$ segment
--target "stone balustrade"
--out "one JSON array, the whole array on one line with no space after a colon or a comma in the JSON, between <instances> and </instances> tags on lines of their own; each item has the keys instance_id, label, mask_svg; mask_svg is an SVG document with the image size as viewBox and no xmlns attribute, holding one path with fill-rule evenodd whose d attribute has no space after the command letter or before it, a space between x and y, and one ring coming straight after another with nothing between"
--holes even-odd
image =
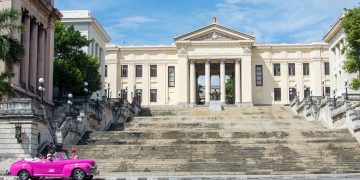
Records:
<instances>
[{"instance_id":1,"label":"stone balustrade","mask_svg":"<svg viewBox=\"0 0 360 180\"><path fill-rule=\"evenodd\" d=\"M290 105L294 111L299 114L303 114L308 120L312 120L319 121L328 128L332 129L343 128L347 127L356 139L360 142L360 129L360 95L348 95L347 101L345 95L341 98L337 97L336 99L328 97L316 97L314 96L304 99L300 102L297 100L292 101Z\"/></svg>"},{"instance_id":2,"label":"stone balustrade","mask_svg":"<svg viewBox=\"0 0 360 180\"><path fill-rule=\"evenodd\" d=\"M340 105L335 107L335 108L331 110L331 117L333 118L341 114L345 113L350 106L350 103L348 103L344 101L345 102L340 103Z\"/></svg>"},{"instance_id":3,"label":"stone balustrade","mask_svg":"<svg viewBox=\"0 0 360 180\"><path fill-rule=\"evenodd\" d=\"M35 100L28 98L15 98L8 101L2 102L0 102L0 116L4 116L23 115L32 115L44 117L44 113L43 108L42 108L40 103Z\"/></svg>"}]
</instances>

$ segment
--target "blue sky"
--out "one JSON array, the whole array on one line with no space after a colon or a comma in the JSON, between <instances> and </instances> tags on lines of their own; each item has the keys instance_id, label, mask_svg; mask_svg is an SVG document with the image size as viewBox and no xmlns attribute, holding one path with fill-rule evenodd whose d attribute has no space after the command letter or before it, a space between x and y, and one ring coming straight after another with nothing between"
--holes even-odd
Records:
<instances>
[{"instance_id":1,"label":"blue sky","mask_svg":"<svg viewBox=\"0 0 360 180\"><path fill-rule=\"evenodd\" d=\"M205 26L209 25L212 16L216 16L220 25L248 34L254 33L256 38L256 43L305 43L317 41L321 41L324 34L340 15L344 8L351 8L359 5L359 0L55 0L55 7L61 10L91 10L92 15L95 16L111 37L111 44L122 44L124 41L126 45L152 45L169 44L173 43L173 38L175 34L184 34Z\"/></svg>"}]
</instances>

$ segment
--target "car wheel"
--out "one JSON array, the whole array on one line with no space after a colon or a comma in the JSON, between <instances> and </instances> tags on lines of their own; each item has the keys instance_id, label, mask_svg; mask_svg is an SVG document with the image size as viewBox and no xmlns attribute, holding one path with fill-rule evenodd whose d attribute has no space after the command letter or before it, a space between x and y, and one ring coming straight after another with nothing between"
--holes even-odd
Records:
<instances>
[{"instance_id":1,"label":"car wheel","mask_svg":"<svg viewBox=\"0 0 360 180\"><path fill-rule=\"evenodd\" d=\"M24 170L21 170L18 174L19 179L22 180L28 180L30 177L30 173L29 175L28 171Z\"/></svg>"},{"instance_id":2,"label":"car wheel","mask_svg":"<svg viewBox=\"0 0 360 180\"><path fill-rule=\"evenodd\" d=\"M78 180L82 180L86 179L86 175L85 171L84 171L81 169L76 169L74 170L72 175L73 179Z\"/></svg>"}]
</instances>

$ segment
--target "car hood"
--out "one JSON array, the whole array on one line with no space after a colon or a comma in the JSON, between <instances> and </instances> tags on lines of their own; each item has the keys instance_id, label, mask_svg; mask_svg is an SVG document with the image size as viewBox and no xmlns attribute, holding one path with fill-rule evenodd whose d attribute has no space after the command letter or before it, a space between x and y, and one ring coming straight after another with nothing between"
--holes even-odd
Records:
<instances>
[{"instance_id":1,"label":"car hood","mask_svg":"<svg viewBox=\"0 0 360 180\"><path fill-rule=\"evenodd\" d=\"M92 165L90 166L95 166L96 164L94 160L86 159L82 160L67 160L68 162L75 163L87 163Z\"/></svg>"}]
</instances>

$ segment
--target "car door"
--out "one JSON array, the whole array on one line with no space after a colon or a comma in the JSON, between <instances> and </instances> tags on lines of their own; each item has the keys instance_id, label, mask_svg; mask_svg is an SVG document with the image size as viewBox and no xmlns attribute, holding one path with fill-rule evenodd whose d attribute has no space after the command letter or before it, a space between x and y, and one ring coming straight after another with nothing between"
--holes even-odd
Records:
<instances>
[{"instance_id":1,"label":"car door","mask_svg":"<svg viewBox=\"0 0 360 180\"><path fill-rule=\"evenodd\" d=\"M48 164L50 161L51 160L43 159L36 159L29 163L33 169L34 170L34 174L35 176L42 175L40 176L48 174Z\"/></svg>"},{"instance_id":2,"label":"car door","mask_svg":"<svg viewBox=\"0 0 360 180\"><path fill-rule=\"evenodd\" d=\"M50 164L51 167L50 171L51 169L51 174L53 174L55 176L62 176L64 164L65 164L64 160L62 158L59 153L55 153L54 156L54 157Z\"/></svg>"}]
</instances>

